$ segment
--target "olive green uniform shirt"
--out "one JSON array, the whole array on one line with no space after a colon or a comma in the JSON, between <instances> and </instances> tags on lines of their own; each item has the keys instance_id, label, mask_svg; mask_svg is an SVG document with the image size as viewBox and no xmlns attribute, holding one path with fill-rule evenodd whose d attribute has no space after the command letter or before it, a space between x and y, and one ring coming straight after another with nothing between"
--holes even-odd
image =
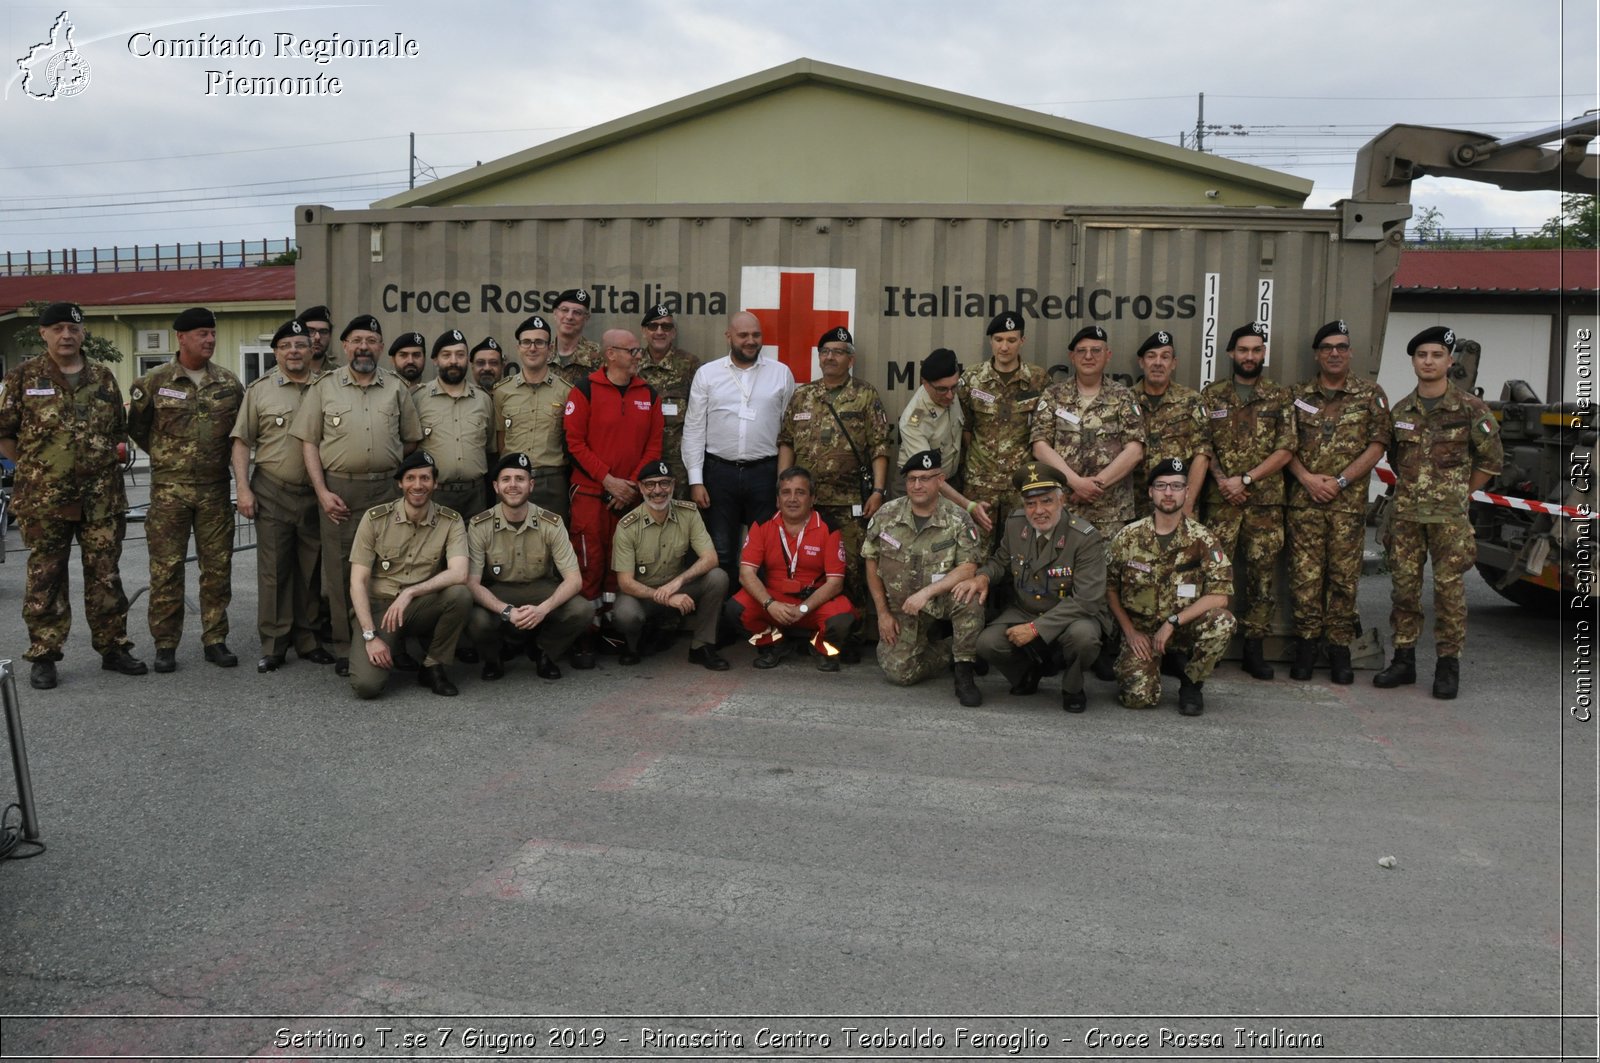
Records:
<instances>
[{"instance_id":1,"label":"olive green uniform shirt","mask_svg":"<svg viewBox=\"0 0 1600 1063\"><path fill-rule=\"evenodd\" d=\"M276 369L256 379L245 390L244 397L230 433L231 437L242 441L254 451L254 465L277 481L294 486L309 486L302 442L291 434L291 426L311 382L295 383Z\"/></svg>"},{"instance_id":2,"label":"olive green uniform shirt","mask_svg":"<svg viewBox=\"0 0 1600 1063\"><path fill-rule=\"evenodd\" d=\"M419 386L412 396L423 432L422 445L436 461L436 474L440 484L481 480L488 473L489 457L495 445L494 408L491 394L468 382L460 397L448 395L436 379Z\"/></svg>"},{"instance_id":3,"label":"olive green uniform shirt","mask_svg":"<svg viewBox=\"0 0 1600 1063\"><path fill-rule=\"evenodd\" d=\"M652 588L660 587L690 568L703 555L715 549L697 505L689 501L675 500L669 507L666 520L659 522L652 518L647 506L642 504L621 519L612 542L612 569L617 572L630 571L640 583Z\"/></svg>"},{"instance_id":4,"label":"olive green uniform shirt","mask_svg":"<svg viewBox=\"0 0 1600 1063\"><path fill-rule=\"evenodd\" d=\"M504 436L502 453L525 453L535 468L549 468L567 465L564 429L564 408L572 386L552 369L539 384L531 383L522 375L507 378L493 390L493 403L498 432Z\"/></svg>"},{"instance_id":5,"label":"olive green uniform shirt","mask_svg":"<svg viewBox=\"0 0 1600 1063\"><path fill-rule=\"evenodd\" d=\"M513 523L506 518L503 505L498 503L472 518L467 534L470 575L475 576L486 586L502 583L520 584L579 571L579 564L565 527L557 515L530 503L527 514L521 522Z\"/></svg>"},{"instance_id":6,"label":"olive green uniform shirt","mask_svg":"<svg viewBox=\"0 0 1600 1063\"><path fill-rule=\"evenodd\" d=\"M407 519L404 501L396 501L375 506L365 513L356 532L350 555L350 564L367 566L371 571L370 594L373 598L394 599L406 588L424 582L446 568L449 558L468 556L468 547L464 522L454 510L431 503L420 522L414 523Z\"/></svg>"},{"instance_id":7,"label":"olive green uniform shirt","mask_svg":"<svg viewBox=\"0 0 1600 1063\"><path fill-rule=\"evenodd\" d=\"M411 395L395 375L380 370L369 385L363 387L354 380L347 366L319 376L306 393L290 430L297 439L317 445L324 470L335 475L356 476L375 473L393 473L404 458L404 445L422 440L421 424Z\"/></svg>"}]
</instances>

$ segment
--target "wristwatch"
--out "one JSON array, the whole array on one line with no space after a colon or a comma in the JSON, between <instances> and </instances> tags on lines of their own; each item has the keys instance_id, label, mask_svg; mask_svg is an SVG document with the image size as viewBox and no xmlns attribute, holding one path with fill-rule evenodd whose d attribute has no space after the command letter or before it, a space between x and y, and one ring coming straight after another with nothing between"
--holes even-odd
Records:
<instances>
[{"instance_id":1,"label":"wristwatch","mask_svg":"<svg viewBox=\"0 0 1600 1063\"><path fill-rule=\"evenodd\" d=\"M802 603L798 605L798 612L802 615L806 615L810 612L808 604Z\"/></svg>"},{"instance_id":2,"label":"wristwatch","mask_svg":"<svg viewBox=\"0 0 1600 1063\"><path fill-rule=\"evenodd\" d=\"M1175 613L1170 615L1166 618L1168 623L1175 629L1182 627L1178 613Z\"/></svg>"},{"instance_id":3,"label":"wristwatch","mask_svg":"<svg viewBox=\"0 0 1600 1063\"><path fill-rule=\"evenodd\" d=\"M1241 475L1241 481L1244 486L1248 487L1252 485L1254 481L1253 477L1248 472Z\"/></svg>"},{"instance_id":4,"label":"wristwatch","mask_svg":"<svg viewBox=\"0 0 1600 1063\"><path fill-rule=\"evenodd\" d=\"M1348 479L1342 474L1336 477L1336 483L1341 490L1348 487Z\"/></svg>"},{"instance_id":5,"label":"wristwatch","mask_svg":"<svg viewBox=\"0 0 1600 1063\"><path fill-rule=\"evenodd\" d=\"M511 618L514 607L510 604L507 604L502 610L500 614L502 619L509 622Z\"/></svg>"},{"instance_id":6,"label":"wristwatch","mask_svg":"<svg viewBox=\"0 0 1600 1063\"><path fill-rule=\"evenodd\" d=\"M364 629L361 633L364 641L369 642L374 641L377 637L375 631L370 629Z\"/></svg>"}]
</instances>

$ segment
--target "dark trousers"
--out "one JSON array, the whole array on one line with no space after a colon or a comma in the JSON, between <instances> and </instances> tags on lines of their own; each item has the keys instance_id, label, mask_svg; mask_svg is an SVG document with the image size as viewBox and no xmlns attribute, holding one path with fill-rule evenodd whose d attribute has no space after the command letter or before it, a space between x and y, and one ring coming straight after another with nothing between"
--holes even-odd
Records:
<instances>
[{"instance_id":1,"label":"dark trousers","mask_svg":"<svg viewBox=\"0 0 1600 1063\"><path fill-rule=\"evenodd\" d=\"M706 526L717 552L720 566L729 574L730 586L737 586L742 527L770 519L776 511L776 456L738 466L708 454L703 469L703 482L710 497L710 506L704 513Z\"/></svg>"}]
</instances>

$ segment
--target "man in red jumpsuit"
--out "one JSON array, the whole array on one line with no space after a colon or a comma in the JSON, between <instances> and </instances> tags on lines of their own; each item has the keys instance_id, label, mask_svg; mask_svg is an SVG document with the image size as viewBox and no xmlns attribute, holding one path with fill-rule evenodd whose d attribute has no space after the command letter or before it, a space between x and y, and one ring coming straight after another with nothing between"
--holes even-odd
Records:
<instances>
[{"instance_id":1,"label":"man in red jumpsuit","mask_svg":"<svg viewBox=\"0 0 1600 1063\"><path fill-rule=\"evenodd\" d=\"M773 668L781 661L783 645L774 635L784 631L791 637L812 635L821 671L839 671L837 648L842 646L855 615L852 604L841 592L847 565L840 532L828 525L814 509L814 483L809 471L798 466L781 471L778 481L778 511L769 521L752 524L740 558L740 590L725 607L725 616L760 638L756 668Z\"/></svg>"},{"instance_id":2,"label":"man in red jumpsuit","mask_svg":"<svg viewBox=\"0 0 1600 1063\"><path fill-rule=\"evenodd\" d=\"M661 456L663 418L657 393L638 374L643 352L636 337L628 330L609 330L602 336L602 367L579 379L569 394L564 416L564 432L572 463L571 480L570 535L583 577L582 595L597 606L604 592L607 599L615 598L615 579L610 570L611 545L618 520L642 501L635 473L645 463ZM594 667L593 638L587 635L574 644L572 662L577 669Z\"/></svg>"}]
</instances>

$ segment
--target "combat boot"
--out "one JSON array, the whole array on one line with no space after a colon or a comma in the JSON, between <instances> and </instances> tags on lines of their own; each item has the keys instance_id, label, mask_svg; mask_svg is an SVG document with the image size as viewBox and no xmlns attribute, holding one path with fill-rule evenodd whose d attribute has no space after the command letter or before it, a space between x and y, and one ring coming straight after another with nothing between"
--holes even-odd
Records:
<instances>
[{"instance_id":1,"label":"combat boot","mask_svg":"<svg viewBox=\"0 0 1600 1063\"><path fill-rule=\"evenodd\" d=\"M1386 689L1416 683L1415 647L1400 647L1396 646L1391 664L1374 676L1373 683L1377 687Z\"/></svg>"},{"instance_id":2,"label":"combat boot","mask_svg":"<svg viewBox=\"0 0 1600 1063\"><path fill-rule=\"evenodd\" d=\"M1263 639L1246 638L1244 644L1241 665L1244 671L1259 680L1272 680L1275 674L1274 669L1264 659Z\"/></svg>"},{"instance_id":3,"label":"combat boot","mask_svg":"<svg viewBox=\"0 0 1600 1063\"><path fill-rule=\"evenodd\" d=\"M961 705L965 707L977 707L983 705L983 696L976 684L973 663L966 661L954 662L954 688Z\"/></svg>"},{"instance_id":4,"label":"combat boot","mask_svg":"<svg viewBox=\"0 0 1600 1063\"><path fill-rule=\"evenodd\" d=\"M1350 648L1346 646L1328 645L1331 679L1333 683L1341 685L1351 685L1354 680Z\"/></svg>"},{"instance_id":5,"label":"combat boot","mask_svg":"<svg viewBox=\"0 0 1600 1063\"><path fill-rule=\"evenodd\" d=\"M1312 678L1318 647L1317 640L1308 638L1300 638L1297 643L1295 657L1290 669L1290 679L1298 681L1307 681Z\"/></svg>"},{"instance_id":6,"label":"combat boot","mask_svg":"<svg viewBox=\"0 0 1600 1063\"><path fill-rule=\"evenodd\" d=\"M1433 698L1449 700L1457 698L1459 683L1459 658L1452 656L1440 656L1437 660L1432 691Z\"/></svg>"},{"instance_id":7,"label":"combat boot","mask_svg":"<svg viewBox=\"0 0 1600 1063\"><path fill-rule=\"evenodd\" d=\"M1178 704L1180 714L1187 716L1198 716L1204 713L1203 683L1192 682L1185 676L1180 679L1180 686Z\"/></svg>"}]
</instances>

